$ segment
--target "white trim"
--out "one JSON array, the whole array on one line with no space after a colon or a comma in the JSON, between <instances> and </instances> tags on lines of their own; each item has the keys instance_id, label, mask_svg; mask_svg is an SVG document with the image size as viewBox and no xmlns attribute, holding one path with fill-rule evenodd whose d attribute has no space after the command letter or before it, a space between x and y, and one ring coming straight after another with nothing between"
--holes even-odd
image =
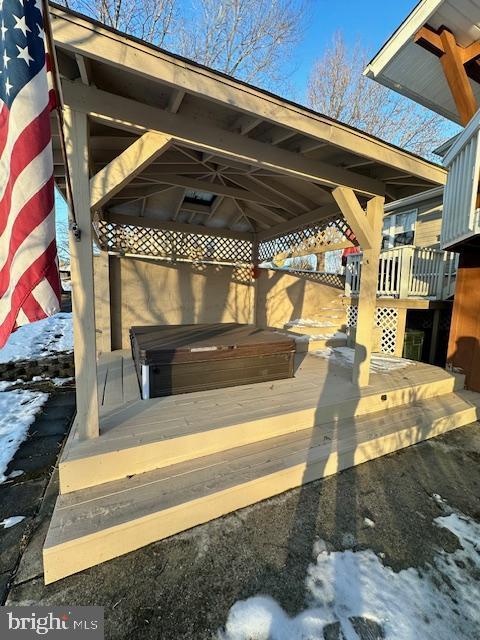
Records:
<instances>
[{"instance_id":1,"label":"white trim","mask_svg":"<svg viewBox=\"0 0 480 640\"><path fill-rule=\"evenodd\" d=\"M150 399L150 366L142 364L142 399L147 400L145 399Z\"/></svg>"},{"instance_id":2,"label":"white trim","mask_svg":"<svg viewBox=\"0 0 480 640\"><path fill-rule=\"evenodd\" d=\"M443 196L444 187L440 186L421 193L406 197L387 204L384 209L386 215L387 214L400 208L406 206L416 205L418 203L431 199L438 197Z\"/></svg>"},{"instance_id":3,"label":"white trim","mask_svg":"<svg viewBox=\"0 0 480 640\"><path fill-rule=\"evenodd\" d=\"M376 78L399 52L401 48L407 44L415 34L431 17L445 0L422 0L413 10L367 66L363 74L370 78Z\"/></svg>"},{"instance_id":4,"label":"white trim","mask_svg":"<svg viewBox=\"0 0 480 640\"><path fill-rule=\"evenodd\" d=\"M446 157L445 156L460 136L462 132L459 132L444 142L433 150L432 153L442 158Z\"/></svg>"},{"instance_id":5,"label":"white trim","mask_svg":"<svg viewBox=\"0 0 480 640\"><path fill-rule=\"evenodd\" d=\"M465 144L470 141L476 130L480 128L480 108L477 111L455 142L443 159L443 164L447 167L454 160Z\"/></svg>"}]
</instances>

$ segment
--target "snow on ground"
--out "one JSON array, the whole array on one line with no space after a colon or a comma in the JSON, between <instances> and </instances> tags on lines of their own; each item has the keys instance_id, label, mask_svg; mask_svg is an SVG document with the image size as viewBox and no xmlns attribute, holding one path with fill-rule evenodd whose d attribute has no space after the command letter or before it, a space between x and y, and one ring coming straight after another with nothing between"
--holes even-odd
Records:
<instances>
[{"instance_id":1,"label":"snow on ground","mask_svg":"<svg viewBox=\"0 0 480 640\"><path fill-rule=\"evenodd\" d=\"M308 568L306 582L311 607L291 619L276 601L268 596L257 596L236 603L230 610L225 628L217 636L223 640L315 640L324 637L323 632L326 625L340 622L344 640L359 640L351 620L361 616L383 627L385 640L472 640L479 637L479 617L480 583L476 577L480 571L480 524L458 513L436 518L435 523L456 535L462 548L450 554L441 550L435 555L432 564L422 569L410 568L397 573L383 564L372 550L360 551L329 552L321 540L315 547L316 561Z\"/></svg>"},{"instance_id":2,"label":"snow on ground","mask_svg":"<svg viewBox=\"0 0 480 640\"><path fill-rule=\"evenodd\" d=\"M323 320L301 319L297 319L288 322L286 326L291 327L297 326L310 327L332 327L337 326L328 320ZM337 315L332 317L338 317Z\"/></svg>"},{"instance_id":3,"label":"snow on ground","mask_svg":"<svg viewBox=\"0 0 480 640\"><path fill-rule=\"evenodd\" d=\"M48 318L21 327L11 335L6 345L0 351L0 364L24 359L36 359L48 356L58 352L73 350L72 313L59 313Z\"/></svg>"},{"instance_id":4,"label":"snow on ground","mask_svg":"<svg viewBox=\"0 0 480 640\"><path fill-rule=\"evenodd\" d=\"M0 483L6 480L5 472L8 465L20 445L26 438L30 425L34 422L36 414L40 411L48 398L48 394L26 390L13 390L11 391L0 391Z\"/></svg>"},{"instance_id":5,"label":"snow on ground","mask_svg":"<svg viewBox=\"0 0 480 640\"><path fill-rule=\"evenodd\" d=\"M333 339L338 340L342 339L346 340L347 336L345 333L337 331L337 332L330 334L294 334L295 340L302 342L308 342L320 340L329 340Z\"/></svg>"},{"instance_id":6,"label":"snow on ground","mask_svg":"<svg viewBox=\"0 0 480 640\"><path fill-rule=\"evenodd\" d=\"M354 359L354 349L347 347L335 347L333 348L328 348L312 352L312 355L328 359L335 364L346 367L352 367ZM370 368L372 372L381 372L390 371L403 368L407 366L415 363L409 360L383 354L372 354Z\"/></svg>"},{"instance_id":7,"label":"snow on ground","mask_svg":"<svg viewBox=\"0 0 480 640\"><path fill-rule=\"evenodd\" d=\"M3 526L3 528L9 528L18 524L24 520L26 516L13 516L6 518L0 522L0 526Z\"/></svg>"}]
</instances>

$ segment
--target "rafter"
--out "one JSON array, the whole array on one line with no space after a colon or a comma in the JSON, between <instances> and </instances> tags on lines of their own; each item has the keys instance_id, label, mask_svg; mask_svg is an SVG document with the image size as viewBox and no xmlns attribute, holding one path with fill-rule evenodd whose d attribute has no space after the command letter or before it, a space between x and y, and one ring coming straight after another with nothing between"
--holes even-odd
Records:
<instances>
[{"instance_id":1,"label":"rafter","mask_svg":"<svg viewBox=\"0 0 480 640\"><path fill-rule=\"evenodd\" d=\"M278 237L311 224L314 224L324 219L332 216L336 214L340 215L339 208L335 201L316 208L311 211L291 219L291 220L281 223L269 229L258 233L257 238L260 241L272 238Z\"/></svg>"},{"instance_id":2,"label":"rafter","mask_svg":"<svg viewBox=\"0 0 480 640\"><path fill-rule=\"evenodd\" d=\"M283 182L267 176L262 176L254 174L249 177L254 181L275 193L276 193L291 203L296 205L306 211L313 209L316 205L316 203L307 198L297 191L295 191L286 186Z\"/></svg>"},{"instance_id":3,"label":"rafter","mask_svg":"<svg viewBox=\"0 0 480 640\"><path fill-rule=\"evenodd\" d=\"M170 96L167 106L167 110L171 113L177 113L186 94L186 91L180 90L174 90Z\"/></svg>"},{"instance_id":4,"label":"rafter","mask_svg":"<svg viewBox=\"0 0 480 640\"><path fill-rule=\"evenodd\" d=\"M134 131L152 130L172 136L176 143L202 151L210 151L222 157L236 159L248 164L266 167L281 173L331 186L348 186L368 195L384 194L384 186L381 181L361 175L330 163L306 158L296 153L282 149L225 131L208 123L184 117L180 114L170 114L160 109L90 87L86 88L68 81L62 83L65 102L82 111L86 111L94 119L124 129Z\"/></svg>"},{"instance_id":5,"label":"rafter","mask_svg":"<svg viewBox=\"0 0 480 640\"><path fill-rule=\"evenodd\" d=\"M257 201L268 205L269 203L274 206L278 206L293 213L298 213L302 212L302 207L299 207L298 203L294 204L290 201L277 193L276 194L270 190L259 181L255 180L253 176L233 175L229 175L228 179L247 190L258 195Z\"/></svg>"}]
</instances>

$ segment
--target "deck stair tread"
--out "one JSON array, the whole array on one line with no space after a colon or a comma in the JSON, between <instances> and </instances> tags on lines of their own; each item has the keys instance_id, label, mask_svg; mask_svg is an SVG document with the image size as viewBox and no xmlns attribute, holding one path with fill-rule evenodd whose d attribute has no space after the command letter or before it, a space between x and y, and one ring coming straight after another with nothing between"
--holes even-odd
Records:
<instances>
[{"instance_id":1,"label":"deck stair tread","mask_svg":"<svg viewBox=\"0 0 480 640\"><path fill-rule=\"evenodd\" d=\"M421 364L410 366L392 374L372 375L372 386L361 390L345 379L345 369L316 356L306 355L299 359L297 378L237 387L234 394L225 390L215 390L143 401L135 400L104 409L101 416L101 436L93 440L79 441L71 438L60 462L60 492L65 493L173 464L189 459L206 455L337 420L358 416L455 391L463 382L442 369ZM134 383L123 382L125 402L129 396L125 390ZM125 355L124 376L132 361ZM329 373L319 385L324 370Z\"/></svg>"},{"instance_id":2,"label":"deck stair tread","mask_svg":"<svg viewBox=\"0 0 480 640\"><path fill-rule=\"evenodd\" d=\"M220 452L59 496L44 547L44 558L46 583L52 581L145 545L318 478L324 477L345 468L405 447L476 420L479 401L476 393L461 391L454 392L366 415L337 421Z\"/></svg>"}]
</instances>

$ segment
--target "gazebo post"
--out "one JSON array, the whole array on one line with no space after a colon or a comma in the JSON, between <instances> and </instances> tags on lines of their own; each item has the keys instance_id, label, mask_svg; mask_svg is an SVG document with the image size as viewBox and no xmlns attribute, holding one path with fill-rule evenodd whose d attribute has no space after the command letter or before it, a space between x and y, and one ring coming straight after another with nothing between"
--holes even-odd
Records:
<instances>
[{"instance_id":1,"label":"gazebo post","mask_svg":"<svg viewBox=\"0 0 480 640\"><path fill-rule=\"evenodd\" d=\"M376 305L376 295L377 291L379 258L381 246L381 233L382 229L384 197L380 196L375 196L368 200L366 213L362 207L354 191L344 187L337 187L332 194L345 219L352 230L363 251L358 307L355 347L355 353L352 378L354 383L361 387L369 386L370 366Z\"/></svg>"},{"instance_id":2,"label":"gazebo post","mask_svg":"<svg viewBox=\"0 0 480 640\"><path fill-rule=\"evenodd\" d=\"M88 132L87 115L65 107L64 114L64 129L67 160L71 181L73 206L77 231L70 230L69 237L71 268L75 374L76 378L77 426L79 438L84 439L99 437L99 416L97 382L96 338L93 257L93 234L90 201Z\"/></svg>"},{"instance_id":3,"label":"gazebo post","mask_svg":"<svg viewBox=\"0 0 480 640\"><path fill-rule=\"evenodd\" d=\"M379 260L381 245L381 235L383 219L383 209L384 199L380 197L374 197L367 202L367 218L372 230L371 241L371 247L363 249L362 265L358 303L358 310L353 371L353 382L360 387L368 386L370 377L370 368L376 308Z\"/></svg>"}]
</instances>

